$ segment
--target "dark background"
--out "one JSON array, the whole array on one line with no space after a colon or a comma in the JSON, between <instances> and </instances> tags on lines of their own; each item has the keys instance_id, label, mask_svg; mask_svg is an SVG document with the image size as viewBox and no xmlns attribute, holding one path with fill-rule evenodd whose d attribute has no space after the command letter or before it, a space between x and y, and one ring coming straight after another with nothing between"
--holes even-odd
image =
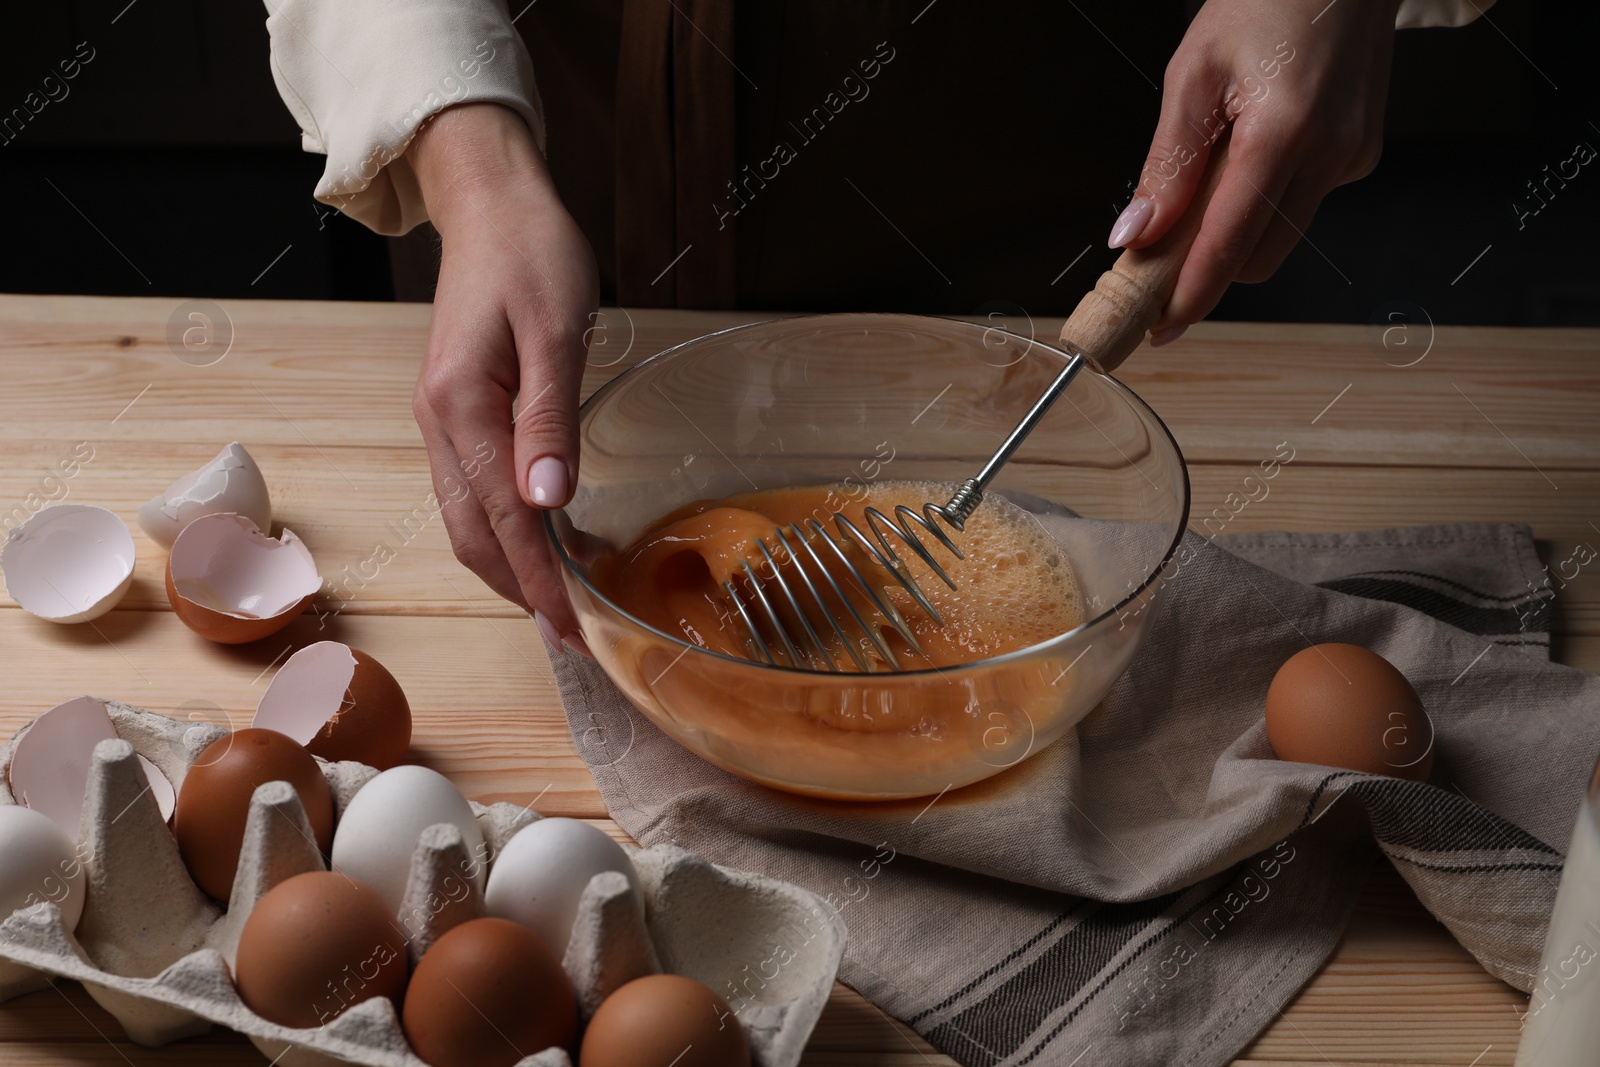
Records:
<instances>
[{"instance_id":1,"label":"dark background","mask_svg":"<svg viewBox=\"0 0 1600 1067\"><path fill-rule=\"evenodd\" d=\"M61 101L50 103L0 148L0 194L9 207L0 292L392 300L390 243L311 199L323 159L300 151L297 127L279 100L268 67L264 8L257 3L204 4L199 0L75 1L10 7L0 45L0 115L8 114L85 41L96 50ZM1420 304L1436 322L1518 325L1600 325L1600 273L1593 247L1600 230L1600 160L1586 167L1519 231L1512 204L1544 169L1568 158L1580 140L1600 149L1596 19L1588 4L1504 0L1465 29L1410 30L1399 35L1383 162L1369 179L1331 194L1302 244L1274 279L1257 286L1235 286L1213 316L1221 319L1364 322L1393 300ZM1111 258L1102 241L1056 286L1047 283L1087 242L1054 235L1036 219L1015 217L993 204L996 265L982 287L930 293L907 309L968 315L1016 304L1036 314L1064 314ZM1028 168L1030 148L1060 116L1078 108L1123 107L1141 129L1152 129L1160 98L1105 102L1075 77L1070 49L1017 28L1027 6L989 5L1009 63L1052 63L1061 70L1062 99L1038 108L1027 103L985 117L982 130L941 130L948 143L969 139L1005 167ZM1121 168L1135 176L1142 152ZM1116 207L1106 196L1104 230ZM976 0L940 0L956 8Z\"/></svg>"}]
</instances>

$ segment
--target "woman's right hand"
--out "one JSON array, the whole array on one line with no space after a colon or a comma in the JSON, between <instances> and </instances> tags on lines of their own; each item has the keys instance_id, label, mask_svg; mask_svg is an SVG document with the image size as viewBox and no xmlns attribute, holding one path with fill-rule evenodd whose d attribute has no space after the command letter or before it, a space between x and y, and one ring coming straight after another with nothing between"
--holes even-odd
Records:
<instances>
[{"instance_id":1,"label":"woman's right hand","mask_svg":"<svg viewBox=\"0 0 1600 1067\"><path fill-rule=\"evenodd\" d=\"M427 349L414 396L414 410L427 450L434 484L455 555L500 595L533 613L547 641L586 651L538 510L567 504L579 470L576 417L589 328L599 295L593 251L559 199L527 125L516 112L495 103L461 104L439 113L420 131L407 151L431 217L442 238L442 258Z\"/></svg>"}]
</instances>

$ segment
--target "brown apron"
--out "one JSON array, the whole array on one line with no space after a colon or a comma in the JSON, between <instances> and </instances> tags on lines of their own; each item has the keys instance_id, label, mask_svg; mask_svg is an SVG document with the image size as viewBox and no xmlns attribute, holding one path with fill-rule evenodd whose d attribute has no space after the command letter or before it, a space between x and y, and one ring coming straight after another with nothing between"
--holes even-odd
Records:
<instances>
[{"instance_id":1,"label":"brown apron","mask_svg":"<svg viewBox=\"0 0 1600 1067\"><path fill-rule=\"evenodd\" d=\"M974 0L747 2L728 0L538 0L516 23L530 47L546 111L549 163L564 200L596 249L605 300L636 306L842 310L868 308L947 313L1064 313L1112 256L1103 246L1119 201L1127 199L1157 117L1161 72L1185 25L1184 3L977 4Z\"/></svg>"}]
</instances>

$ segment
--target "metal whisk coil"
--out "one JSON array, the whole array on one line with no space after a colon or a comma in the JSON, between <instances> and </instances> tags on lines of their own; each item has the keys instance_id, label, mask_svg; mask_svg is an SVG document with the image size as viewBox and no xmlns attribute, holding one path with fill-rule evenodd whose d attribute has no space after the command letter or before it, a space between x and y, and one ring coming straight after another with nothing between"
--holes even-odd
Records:
<instances>
[{"instance_id":1,"label":"metal whisk coil","mask_svg":"<svg viewBox=\"0 0 1600 1067\"><path fill-rule=\"evenodd\" d=\"M745 597L731 580L723 587L740 617L759 659L771 664L837 671L841 668L802 604L812 605L860 671L874 670L857 640L852 640L827 600L825 590L844 608L880 658L892 669L903 669L898 658L877 627L869 624L847 594L846 586L861 592L914 652L922 653L916 637L890 599L861 570L845 551L853 544L902 588L938 623L943 619L889 539L895 537L953 591L958 586L916 532L918 526L957 558L963 558L960 549L939 524L941 519L959 532L961 527L942 505L928 503L921 514L903 504L894 509L898 523L873 506L862 512L869 534L842 512L832 515L837 539L816 519L808 520L809 533L797 523L775 528L776 550L760 537L752 542L779 602L777 607L748 559L743 561ZM803 595L797 596L785 575L785 562L791 575L798 578ZM774 639L776 652L762 632L763 624ZM786 607L794 622L788 624L779 612Z\"/></svg>"},{"instance_id":2,"label":"metal whisk coil","mask_svg":"<svg viewBox=\"0 0 1600 1067\"><path fill-rule=\"evenodd\" d=\"M776 527L773 546L764 538L753 538L752 546L766 575L758 575L749 558L742 561L743 588L728 579L722 587L743 625L757 659L771 665L839 672L841 668L825 637L829 632L861 672L875 671L867 646L892 670L904 669L879 626L868 622L845 589L858 590L915 654L923 649L886 592L867 577L846 552L853 547L889 576L939 625L944 621L890 541L893 536L954 591L958 586L917 532L919 528L960 560L965 557L941 524L959 533L984 496L984 489L1082 367L1085 357L1076 351L976 477L963 482L944 505L925 503L920 513L902 504L894 508L894 520L873 506L862 512L869 534L842 512L832 514L837 539L818 519ZM824 623L822 634L804 607L811 606ZM833 601L844 608L849 618L843 621L826 596L831 592ZM800 594L790 585L789 577L799 578ZM852 623L862 637L851 637Z\"/></svg>"}]
</instances>

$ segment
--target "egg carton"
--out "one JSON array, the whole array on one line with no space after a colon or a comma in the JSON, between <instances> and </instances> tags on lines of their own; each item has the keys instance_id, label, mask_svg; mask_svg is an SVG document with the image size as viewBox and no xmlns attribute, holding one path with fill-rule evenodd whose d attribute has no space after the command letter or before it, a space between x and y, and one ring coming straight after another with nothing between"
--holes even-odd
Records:
<instances>
[{"instance_id":1,"label":"egg carton","mask_svg":"<svg viewBox=\"0 0 1600 1067\"><path fill-rule=\"evenodd\" d=\"M66 929L55 903L37 903L0 921L0 1002L47 986L56 976L78 980L138 1044L155 1047L204 1033L217 1023L243 1033L270 1059L286 1067L347 1063L386 1067L426 1067L405 1040L393 1003L383 997L365 1000L315 1029L291 1029L263 1019L241 1002L230 975L244 920L262 895L289 877L326 868L296 793L286 782L265 783L253 795L237 876L226 911L193 884L136 756L148 758L178 789L195 756L227 732L107 700L117 739L100 741L94 749L78 844L87 897L77 931ZM564 963L586 1021L609 993L637 977L664 972L692 977L725 996L747 1033L756 1067L794 1067L828 997L844 950L845 927L837 912L815 895L785 882L719 867L673 845L629 850L640 888L616 871L597 874L585 890ZM485 913L466 843L454 825L425 829L415 851L399 917L413 961L450 928ZM491 862L512 834L541 817L526 807L472 804ZM359 763L318 761L334 794L336 819L377 770ZM16 803L8 787L11 760L26 726L0 752L0 804ZM554 1047L523 1059L518 1067L572 1067L565 1052ZM783 946L790 952L782 967L765 970Z\"/></svg>"}]
</instances>

